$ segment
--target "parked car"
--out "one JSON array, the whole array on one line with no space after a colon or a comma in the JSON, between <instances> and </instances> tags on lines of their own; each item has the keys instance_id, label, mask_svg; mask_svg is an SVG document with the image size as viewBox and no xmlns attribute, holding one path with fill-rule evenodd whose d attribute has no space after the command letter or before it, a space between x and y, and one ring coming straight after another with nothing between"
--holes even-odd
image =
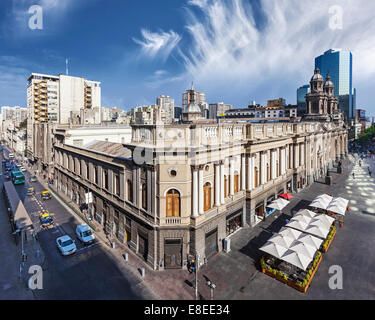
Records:
<instances>
[{"instance_id":1,"label":"parked car","mask_svg":"<svg viewBox=\"0 0 375 320\"><path fill-rule=\"evenodd\" d=\"M17 163L16 166L17 168L21 168L22 167L21 164Z\"/></svg>"},{"instance_id":2,"label":"parked car","mask_svg":"<svg viewBox=\"0 0 375 320\"><path fill-rule=\"evenodd\" d=\"M27 170L23 167L20 167L21 172L25 172Z\"/></svg>"},{"instance_id":3,"label":"parked car","mask_svg":"<svg viewBox=\"0 0 375 320\"><path fill-rule=\"evenodd\" d=\"M79 240L85 244L89 244L93 242L95 238L90 227L86 224L81 224L76 227L76 234Z\"/></svg>"},{"instance_id":4,"label":"parked car","mask_svg":"<svg viewBox=\"0 0 375 320\"><path fill-rule=\"evenodd\" d=\"M35 176L31 176L30 178L30 182L37 182L37 177Z\"/></svg>"},{"instance_id":5,"label":"parked car","mask_svg":"<svg viewBox=\"0 0 375 320\"><path fill-rule=\"evenodd\" d=\"M75 241L71 239L69 235L65 235L56 239L56 243L58 248L62 255L67 256L65 255L70 255L76 252L77 250L77 248L75 244Z\"/></svg>"},{"instance_id":6,"label":"parked car","mask_svg":"<svg viewBox=\"0 0 375 320\"><path fill-rule=\"evenodd\" d=\"M14 159L14 155L12 153L8 153L10 154L8 155L9 159Z\"/></svg>"}]
</instances>

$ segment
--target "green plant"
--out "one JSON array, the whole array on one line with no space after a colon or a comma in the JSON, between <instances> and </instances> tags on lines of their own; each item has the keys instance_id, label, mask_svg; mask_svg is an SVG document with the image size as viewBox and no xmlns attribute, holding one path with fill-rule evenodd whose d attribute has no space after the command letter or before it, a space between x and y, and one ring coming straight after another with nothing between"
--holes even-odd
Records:
<instances>
[{"instance_id":1,"label":"green plant","mask_svg":"<svg viewBox=\"0 0 375 320\"><path fill-rule=\"evenodd\" d=\"M288 280L288 277L285 275L283 275L283 278L286 280Z\"/></svg>"},{"instance_id":2,"label":"green plant","mask_svg":"<svg viewBox=\"0 0 375 320\"><path fill-rule=\"evenodd\" d=\"M282 271L278 271L277 274L278 276L283 277L284 275Z\"/></svg>"},{"instance_id":3,"label":"green plant","mask_svg":"<svg viewBox=\"0 0 375 320\"><path fill-rule=\"evenodd\" d=\"M272 271L275 276L277 274L277 270L276 269L272 269L274 270Z\"/></svg>"},{"instance_id":4,"label":"green plant","mask_svg":"<svg viewBox=\"0 0 375 320\"><path fill-rule=\"evenodd\" d=\"M266 265L265 262L264 257L262 257L260 261L260 262L262 269L264 269Z\"/></svg>"},{"instance_id":5,"label":"green plant","mask_svg":"<svg viewBox=\"0 0 375 320\"><path fill-rule=\"evenodd\" d=\"M301 281L297 281L296 284L301 287L303 286L303 283Z\"/></svg>"},{"instance_id":6,"label":"green plant","mask_svg":"<svg viewBox=\"0 0 375 320\"><path fill-rule=\"evenodd\" d=\"M303 282L303 287L306 287L308 282L307 278L306 280L305 278Z\"/></svg>"}]
</instances>

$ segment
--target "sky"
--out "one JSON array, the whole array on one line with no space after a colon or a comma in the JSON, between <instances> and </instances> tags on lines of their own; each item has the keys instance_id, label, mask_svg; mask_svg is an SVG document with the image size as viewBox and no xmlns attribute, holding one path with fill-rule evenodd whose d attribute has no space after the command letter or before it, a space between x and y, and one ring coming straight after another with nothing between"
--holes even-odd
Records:
<instances>
[{"instance_id":1,"label":"sky","mask_svg":"<svg viewBox=\"0 0 375 320\"><path fill-rule=\"evenodd\" d=\"M65 74L65 60L69 58L69 75L102 82L102 105L109 107L116 106L127 110L135 106L154 104L159 94L168 95L175 99L175 105L181 105L182 95L194 83L195 90L206 93L208 103L224 102L239 108L247 106L253 100L264 105L267 100L282 97L289 103L296 104L296 91L298 87L309 83L314 71L314 58L331 48L341 48L353 52L353 80L357 93L357 108L365 109L368 115L375 115L375 105L372 98L375 70L375 1L360 0L157 0L0 0L0 105L15 105L26 106L26 82L30 73ZM42 29L31 29L29 23L35 13L28 11L33 4L42 7Z\"/></svg>"}]
</instances>

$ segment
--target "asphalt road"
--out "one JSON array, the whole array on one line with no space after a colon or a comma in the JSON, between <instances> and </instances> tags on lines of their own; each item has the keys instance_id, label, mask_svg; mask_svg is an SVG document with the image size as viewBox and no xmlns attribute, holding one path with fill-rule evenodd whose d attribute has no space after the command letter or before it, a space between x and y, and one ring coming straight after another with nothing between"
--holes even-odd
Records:
<instances>
[{"instance_id":1,"label":"asphalt road","mask_svg":"<svg viewBox=\"0 0 375 320\"><path fill-rule=\"evenodd\" d=\"M65 209L52 195L52 199L43 201L40 194L45 188L38 182L30 183L29 179L31 175L25 171L26 181L25 185L16 185L15 187L36 228L38 240L46 258L43 267L43 290L33 290L34 298L39 299L67 299L71 300L90 299L122 299L126 300L143 299L138 293L133 291L131 287L135 285L137 280L126 274L118 267L118 263L107 252L108 248L97 241L90 245L86 246L81 243L75 235L75 228L80 222ZM62 256L59 252L56 245L55 239L67 233L72 239L76 240L77 252L70 256ZM42 210L45 210L53 215L55 224L53 228L45 230L40 226L39 215ZM32 185L35 190L35 196L27 196L26 191ZM4 183L5 177L3 173L0 177L0 183ZM0 201L4 201L3 193L0 193ZM2 165L1 171L5 170Z\"/></svg>"}]
</instances>

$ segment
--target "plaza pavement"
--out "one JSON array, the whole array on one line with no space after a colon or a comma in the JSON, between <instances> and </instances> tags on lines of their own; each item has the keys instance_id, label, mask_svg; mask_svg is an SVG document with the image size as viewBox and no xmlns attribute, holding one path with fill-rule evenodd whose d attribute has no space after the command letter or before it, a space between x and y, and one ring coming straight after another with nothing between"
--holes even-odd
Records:
<instances>
[{"instance_id":1,"label":"plaza pavement","mask_svg":"<svg viewBox=\"0 0 375 320\"><path fill-rule=\"evenodd\" d=\"M353 156L349 156L348 160L343 160L343 174L337 174L335 169L331 170L332 185L328 186L322 182L317 182L297 194L293 194L295 197L283 211L275 213L253 228L249 227L241 229L231 236L231 252L227 253L222 252L211 258L199 271L199 294L201 299L210 299L210 292L205 280L210 280L216 284L214 295L214 300L301 299L375 299L375 274L373 266L375 262L375 256L373 249L375 242L375 235L373 231L375 226L375 179L369 176L367 166L371 166L375 174L375 162L365 161L362 167L354 164ZM323 255L323 259L307 293L303 294L288 286L283 284L259 271L258 263L261 253L258 249L276 232L286 223L285 221L301 208L307 208L308 204L318 195L324 193L328 193L350 199L350 211L344 219L344 227L339 229L327 253ZM195 299L194 275L185 270L176 270L154 271L126 246L117 242L114 249L109 248L108 240L102 231L98 231L97 236L107 244L107 252L117 259L119 268L133 278L137 284L131 289L149 293L146 299L178 300L191 300ZM330 290L328 286L329 277L328 268L333 265L340 265L343 269L343 290ZM141 277L140 268L146 268L145 278ZM129 259L125 262L123 254L128 253ZM350 174L355 171L355 180Z\"/></svg>"},{"instance_id":2,"label":"plaza pavement","mask_svg":"<svg viewBox=\"0 0 375 320\"><path fill-rule=\"evenodd\" d=\"M343 174L337 174L337 168L330 170L333 185L329 186L322 182L316 182L296 195L282 213L276 212L258 225L241 229L231 236L231 252L227 253L222 252L211 258L199 271L199 298L205 300L210 299L210 291L206 284L207 279L216 284L214 295L214 300L301 299L375 299L375 256L373 248L375 244L375 179L369 176L367 166L371 165L375 174L375 161L369 164L365 163L360 167L354 164L354 157L350 156L343 163ZM294 213L303 208L308 208L308 204L319 194L327 193L349 199L350 212L344 217L344 227L339 229L327 253L323 254L323 259L316 273L307 293L303 294L288 286L270 277L263 274L259 271L258 262L262 254L258 249L276 232L286 224L285 219L290 219ZM122 264L139 276L139 268L145 267L146 275L142 282L156 295L164 300L184 300L195 299L194 274L190 274L185 270L175 270L155 271L144 264L142 260L125 246L119 244L111 251L122 260L124 252L129 253L129 261ZM340 265L343 269L343 290L329 290L328 282L330 277L329 268L334 265ZM350 174L355 171L355 180Z\"/></svg>"}]
</instances>

